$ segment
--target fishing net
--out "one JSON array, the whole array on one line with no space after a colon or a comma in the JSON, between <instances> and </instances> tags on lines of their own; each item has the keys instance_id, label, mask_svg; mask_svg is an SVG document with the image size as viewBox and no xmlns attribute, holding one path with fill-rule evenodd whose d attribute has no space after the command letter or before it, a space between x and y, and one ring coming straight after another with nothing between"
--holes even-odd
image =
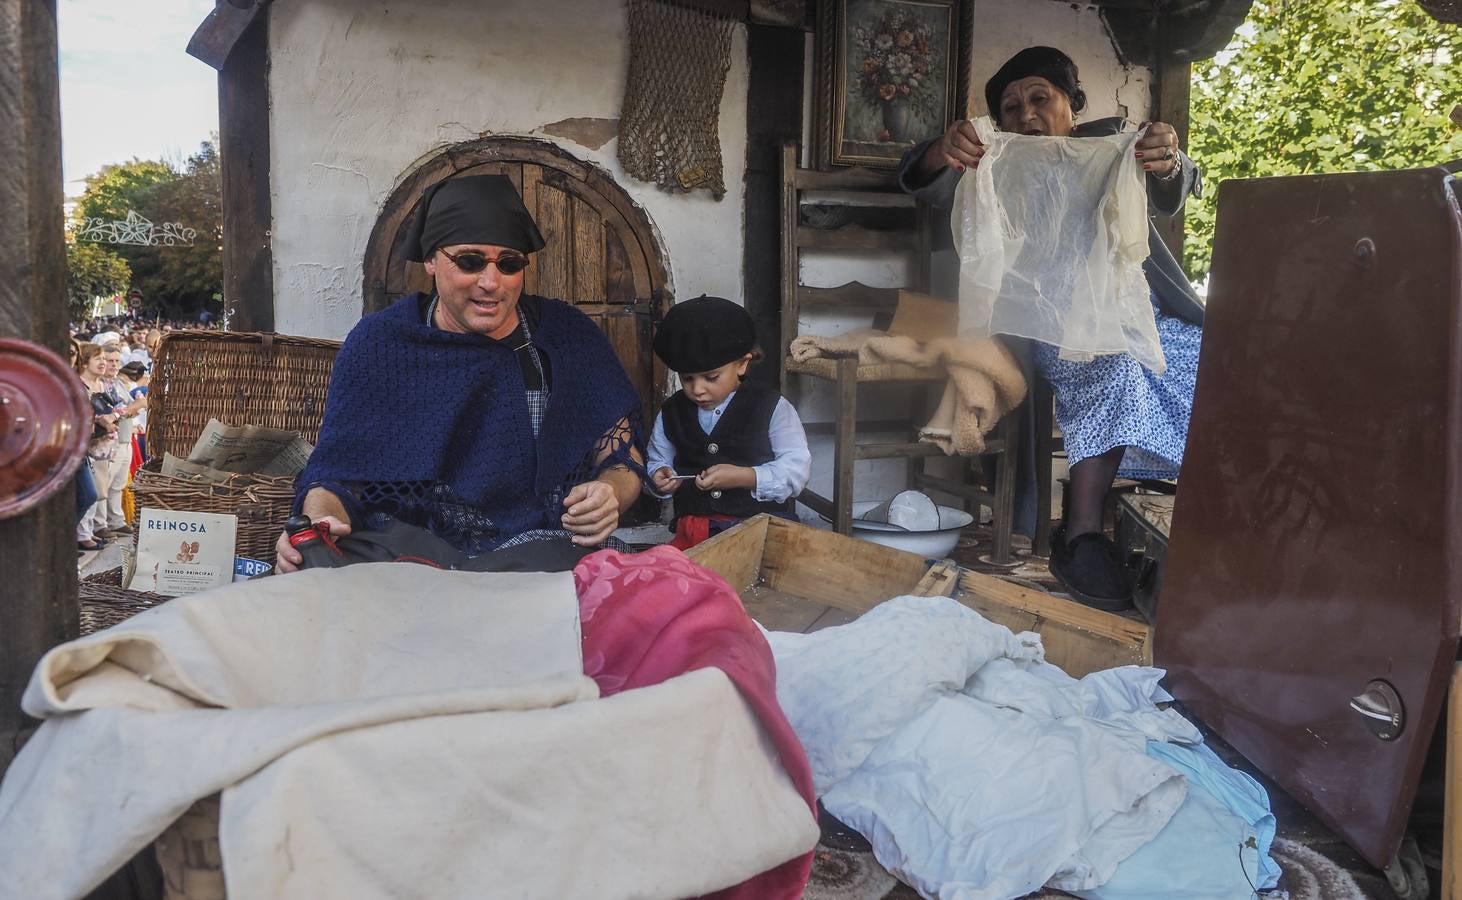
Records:
<instances>
[{"instance_id":1,"label":"fishing net","mask_svg":"<svg viewBox=\"0 0 1462 900\"><path fill-rule=\"evenodd\" d=\"M707 187L718 201L725 193L718 127L720 104L730 60L730 49L735 20L709 7L697 9L691 0L629 0L630 65L621 115L618 158L630 176L668 189L686 191Z\"/></svg>"}]
</instances>

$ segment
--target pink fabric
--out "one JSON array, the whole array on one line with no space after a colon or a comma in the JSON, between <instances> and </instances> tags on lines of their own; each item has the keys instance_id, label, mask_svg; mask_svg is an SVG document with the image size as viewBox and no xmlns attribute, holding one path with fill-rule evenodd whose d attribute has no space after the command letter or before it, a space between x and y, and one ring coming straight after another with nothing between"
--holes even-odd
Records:
<instances>
[{"instance_id":1,"label":"pink fabric","mask_svg":"<svg viewBox=\"0 0 1462 900\"><path fill-rule=\"evenodd\" d=\"M718 667L732 680L777 748L783 766L816 817L816 804L810 768L804 750L776 701L775 666L769 646L745 610L736 592L718 575L689 561L680 551L664 545L635 555L606 550L588 556L573 570L580 604L585 674L595 679L603 695L657 684L697 668ZM811 872L813 854L809 852L740 884L709 895L716 900L794 900L801 897Z\"/></svg>"}]
</instances>

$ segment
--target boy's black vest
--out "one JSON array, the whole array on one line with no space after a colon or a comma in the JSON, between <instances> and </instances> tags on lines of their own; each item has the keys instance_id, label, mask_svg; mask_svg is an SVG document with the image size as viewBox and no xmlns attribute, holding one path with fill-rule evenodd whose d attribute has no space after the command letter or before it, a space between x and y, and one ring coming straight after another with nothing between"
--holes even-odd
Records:
<instances>
[{"instance_id":1,"label":"boy's black vest","mask_svg":"<svg viewBox=\"0 0 1462 900\"><path fill-rule=\"evenodd\" d=\"M770 419L781 397L777 392L743 382L708 436L698 423L698 406L681 391L667 400L662 409L666 435L675 449L674 468L678 474L695 474L718 463L750 467L774 460L769 434ZM750 489L733 489L707 492L696 488L693 482L685 482L673 495L675 516L719 514L744 518L763 512L792 511L794 498L781 503L754 500Z\"/></svg>"}]
</instances>

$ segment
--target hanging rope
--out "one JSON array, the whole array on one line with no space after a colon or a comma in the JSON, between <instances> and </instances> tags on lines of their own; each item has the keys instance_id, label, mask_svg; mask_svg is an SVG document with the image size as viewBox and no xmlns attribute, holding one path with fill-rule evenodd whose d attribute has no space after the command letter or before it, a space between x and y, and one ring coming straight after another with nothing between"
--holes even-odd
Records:
<instances>
[{"instance_id":1,"label":"hanging rope","mask_svg":"<svg viewBox=\"0 0 1462 900\"><path fill-rule=\"evenodd\" d=\"M618 157L629 176L673 190L709 189L718 201L725 195L718 126L721 99L729 63L734 20L725 15L660 0L629 0L630 65L621 115Z\"/></svg>"}]
</instances>

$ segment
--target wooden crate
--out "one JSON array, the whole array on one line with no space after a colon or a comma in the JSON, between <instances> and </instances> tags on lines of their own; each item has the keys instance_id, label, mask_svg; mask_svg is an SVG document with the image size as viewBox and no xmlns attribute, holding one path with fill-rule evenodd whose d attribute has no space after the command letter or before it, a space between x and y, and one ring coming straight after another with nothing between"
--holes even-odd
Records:
<instances>
[{"instance_id":1,"label":"wooden crate","mask_svg":"<svg viewBox=\"0 0 1462 900\"><path fill-rule=\"evenodd\" d=\"M686 556L721 575L739 592L749 613L768 630L807 632L849 622L888 598L909 594L950 596L991 620L1017 631L1033 631L1041 634L1049 661L1076 677L1114 666L1151 663L1150 631L1147 625L983 574L965 570L949 560L929 561L920 556L761 514L689 550Z\"/></svg>"}]
</instances>

